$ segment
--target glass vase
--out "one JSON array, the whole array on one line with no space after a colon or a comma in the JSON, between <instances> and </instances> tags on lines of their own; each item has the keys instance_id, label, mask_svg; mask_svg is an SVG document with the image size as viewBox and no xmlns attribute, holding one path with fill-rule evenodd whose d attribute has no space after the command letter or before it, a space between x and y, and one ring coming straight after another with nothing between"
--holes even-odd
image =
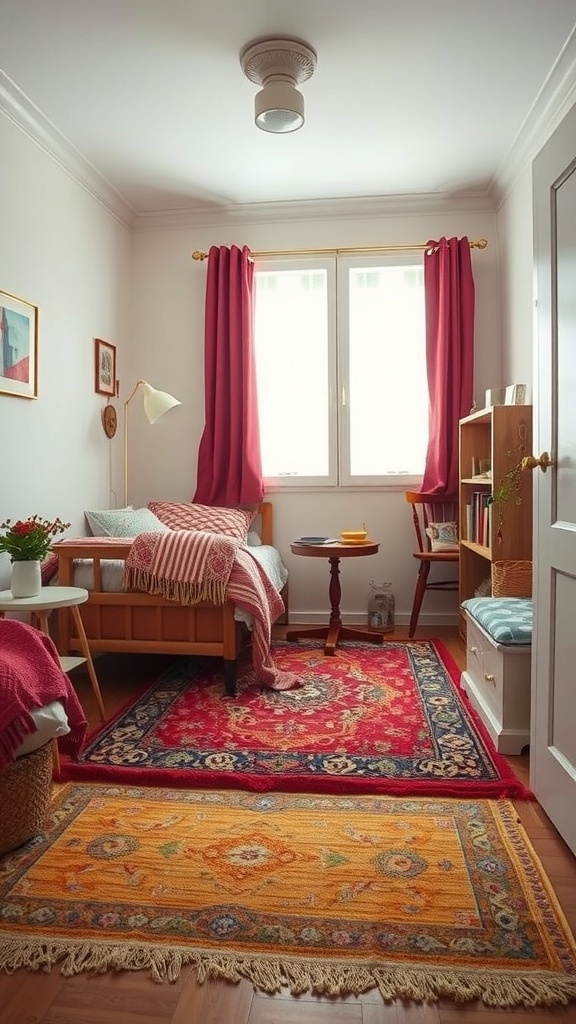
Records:
<instances>
[{"instance_id":1,"label":"glass vase","mask_svg":"<svg viewBox=\"0 0 576 1024\"><path fill-rule=\"evenodd\" d=\"M395 599L390 587L391 583L376 583L371 580L368 604L368 625L370 630L383 633L392 632L395 627Z\"/></svg>"},{"instance_id":2,"label":"glass vase","mask_svg":"<svg viewBox=\"0 0 576 1024\"><path fill-rule=\"evenodd\" d=\"M39 595L42 587L41 572L41 565L39 560L17 560L12 563L11 578L11 591L14 598L22 598L33 597Z\"/></svg>"}]
</instances>

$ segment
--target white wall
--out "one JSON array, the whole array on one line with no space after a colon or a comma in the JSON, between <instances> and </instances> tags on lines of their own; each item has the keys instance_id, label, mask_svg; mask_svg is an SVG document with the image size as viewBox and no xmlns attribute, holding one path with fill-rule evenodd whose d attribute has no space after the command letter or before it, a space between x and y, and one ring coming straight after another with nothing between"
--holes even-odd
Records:
<instances>
[{"instance_id":1,"label":"white wall","mask_svg":"<svg viewBox=\"0 0 576 1024\"><path fill-rule=\"evenodd\" d=\"M543 111L540 120L536 121L529 137L531 144L525 146L525 155L503 192L497 213L498 254L501 301L501 331L503 383L526 382L531 384L532 395L537 389L537 358L535 329L534 286L534 252L532 194L532 161L576 101L576 37L573 37L571 46L566 53L572 55L570 71L554 99ZM536 441L536 422L532 433Z\"/></svg>"},{"instance_id":2,"label":"white wall","mask_svg":"<svg viewBox=\"0 0 576 1024\"><path fill-rule=\"evenodd\" d=\"M433 213L407 212L404 201L396 214L390 201L385 213L326 219L251 221L244 215L242 224L219 223L136 229L134 240L134 316L131 373L178 397L183 405L151 428L145 423L140 407L133 410L130 421L130 501L142 505L152 498L189 500L194 493L197 449L203 426L203 332L206 265L190 259L194 249L208 250L211 244L247 244L254 250L267 250L419 243L444 235L467 235L470 239L487 238L488 249L472 252L476 289L476 369L475 400L482 407L485 389L502 383L497 311L498 302L496 219L494 213L454 207ZM346 560L341 566L343 616L349 621L365 620L370 579L391 581L396 598L397 621L407 621L412 600L417 565L411 556L413 537L408 507L401 490L364 492L283 492L270 495L275 507L276 541L290 570L290 605L292 621L325 621L328 604L328 564L316 559L299 558L290 553L290 540L304 534L331 534L366 523L372 536L381 544L378 556ZM427 594L420 622L456 621L457 594Z\"/></svg>"},{"instance_id":3,"label":"white wall","mask_svg":"<svg viewBox=\"0 0 576 1024\"><path fill-rule=\"evenodd\" d=\"M502 384L525 383L533 385L533 234L531 166L529 162L519 173L498 212L498 241L501 308Z\"/></svg>"},{"instance_id":4,"label":"white wall","mask_svg":"<svg viewBox=\"0 0 576 1024\"><path fill-rule=\"evenodd\" d=\"M196 452L203 425L203 326L206 265L192 261L190 252L216 244L245 243L256 249L356 246L417 243L445 234L488 238L488 249L472 253L477 295L477 357L475 399L481 406L485 388L501 382L498 316L496 215L471 206L424 212L388 201L380 215L369 215L365 204L358 204L359 216L348 203L346 216L262 220L210 223L138 228L133 235L63 168L8 119L0 115L0 219L3 243L0 247L0 287L39 306L39 396L36 402L0 395L0 520L37 514L71 521L70 535L86 533L83 509L123 504L122 408L136 380L142 378L180 398L183 405L151 428L146 422L138 399L130 405L130 501L140 505L153 498L190 499L195 488ZM338 532L364 522L381 545L379 556L342 562L343 614L350 621L364 620L370 580L391 581L396 596L398 621L406 621L411 606L416 567L411 557L412 532L402 491L272 494L276 512L276 537L291 572L292 621L321 621L326 618L328 581L327 564L291 555L290 540L304 533ZM99 420L105 399L94 393L94 337L101 337L117 345L120 392L117 405L120 430L113 443L107 440ZM455 621L456 595L427 595L421 622ZM0 587L9 586L9 562L0 556Z\"/></svg>"},{"instance_id":5,"label":"white wall","mask_svg":"<svg viewBox=\"0 0 576 1024\"><path fill-rule=\"evenodd\" d=\"M532 393L537 392L534 317L534 251L532 197L532 162L576 101L576 31L572 31L518 135L511 145L494 181L494 193L498 195L497 208L498 270L500 289L500 332L502 351L502 383L532 383Z\"/></svg>"},{"instance_id":6,"label":"white wall","mask_svg":"<svg viewBox=\"0 0 576 1024\"><path fill-rule=\"evenodd\" d=\"M71 522L70 536L86 533L83 509L110 505L112 451L121 441L108 442L99 419L106 400L94 392L94 337L100 337L118 345L119 371L121 375L128 332L127 318L130 277L130 232L21 130L0 113L0 288L39 306L38 400L26 400L0 394L0 521L37 515ZM0 554L0 589L9 587L9 560L4 553Z\"/></svg>"}]
</instances>

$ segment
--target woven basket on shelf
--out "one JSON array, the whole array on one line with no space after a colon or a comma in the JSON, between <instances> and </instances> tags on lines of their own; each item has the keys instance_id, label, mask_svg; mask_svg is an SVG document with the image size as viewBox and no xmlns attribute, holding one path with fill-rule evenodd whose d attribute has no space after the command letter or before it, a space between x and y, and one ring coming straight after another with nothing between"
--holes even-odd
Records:
<instances>
[{"instance_id":1,"label":"woven basket on shelf","mask_svg":"<svg viewBox=\"0 0 576 1024\"><path fill-rule=\"evenodd\" d=\"M492 597L509 597L530 598L532 594L532 560L500 560L492 562Z\"/></svg>"},{"instance_id":2,"label":"woven basket on shelf","mask_svg":"<svg viewBox=\"0 0 576 1024\"><path fill-rule=\"evenodd\" d=\"M51 794L52 774L52 740L34 751L17 759L0 771L0 854L4 854L15 849L32 838L43 830Z\"/></svg>"}]
</instances>

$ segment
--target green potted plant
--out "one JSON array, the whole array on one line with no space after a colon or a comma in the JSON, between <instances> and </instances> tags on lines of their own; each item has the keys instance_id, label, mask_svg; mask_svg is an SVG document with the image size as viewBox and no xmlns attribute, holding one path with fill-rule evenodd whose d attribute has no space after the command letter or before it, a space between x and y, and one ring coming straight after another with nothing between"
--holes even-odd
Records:
<instances>
[{"instance_id":1,"label":"green potted plant","mask_svg":"<svg viewBox=\"0 0 576 1024\"><path fill-rule=\"evenodd\" d=\"M521 478L524 468L523 464L524 460L520 459L501 479L495 487L491 495L488 499L488 506L498 506L499 521L495 536L499 542L502 538L502 531L504 523L504 506L509 500L513 500L516 505L521 505L522 501L521 484ZM507 454L509 458L515 454L509 450Z\"/></svg>"},{"instance_id":2,"label":"green potted plant","mask_svg":"<svg viewBox=\"0 0 576 1024\"><path fill-rule=\"evenodd\" d=\"M13 523L9 518L0 525L0 529L7 531L0 538L0 550L8 554L12 563L12 572L11 589L14 597L32 597L37 595L41 588L41 577L40 564L48 555L54 537L68 528L72 524L62 522L59 518L48 520L35 515L24 521L20 520Z\"/></svg>"}]
</instances>

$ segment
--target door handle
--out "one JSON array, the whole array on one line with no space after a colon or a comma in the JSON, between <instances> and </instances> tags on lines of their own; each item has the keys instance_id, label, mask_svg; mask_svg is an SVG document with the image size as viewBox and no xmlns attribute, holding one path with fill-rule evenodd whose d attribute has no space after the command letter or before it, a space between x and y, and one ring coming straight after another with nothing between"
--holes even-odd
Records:
<instances>
[{"instance_id":1,"label":"door handle","mask_svg":"<svg viewBox=\"0 0 576 1024\"><path fill-rule=\"evenodd\" d=\"M522 470L535 469L538 465L544 474L546 472L548 467L554 466L554 462L550 457L549 453L545 451L537 459L534 455L530 455L523 458L521 464Z\"/></svg>"}]
</instances>

